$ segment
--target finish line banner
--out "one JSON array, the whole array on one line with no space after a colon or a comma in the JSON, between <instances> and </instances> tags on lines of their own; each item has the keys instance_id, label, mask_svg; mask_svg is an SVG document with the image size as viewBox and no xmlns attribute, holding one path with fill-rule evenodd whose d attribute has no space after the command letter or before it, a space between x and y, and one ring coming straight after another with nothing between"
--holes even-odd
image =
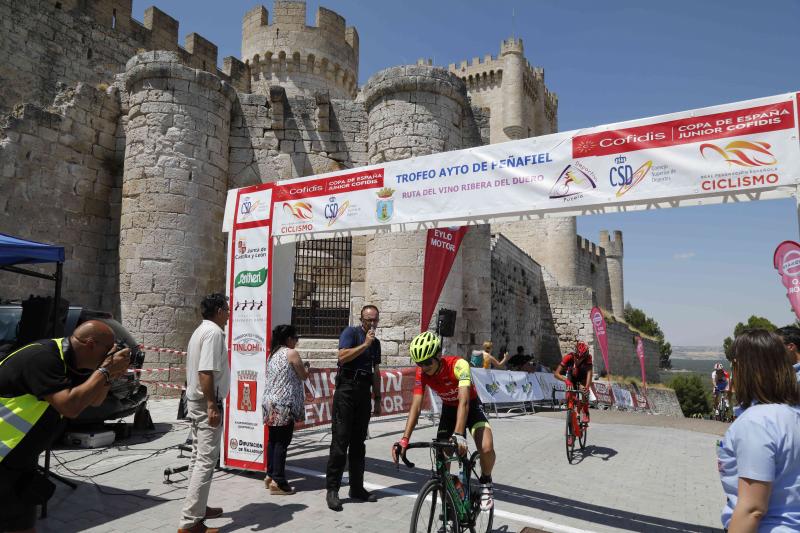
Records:
<instances>
[{"instance_id":1,"label":"finish line banner","mask_svg":"<svg viewBox=\"0 0 800 533\"><path fill-rule=\"evenodd\" d=\"M384 229L417 230L420 224L450 226L456 223L516 219L532 215L565 215L627 206L643 208L677 206L677 202L739 194L736 198L748 200L742 193L777 191L771 197L787 196L795 190L795 179L800 177L800 147L797 140L796 94L787 94L592 128L425 156L274 184L273 235L280 240L333 232L366 232Z\"/></svg>"}]
</instances>

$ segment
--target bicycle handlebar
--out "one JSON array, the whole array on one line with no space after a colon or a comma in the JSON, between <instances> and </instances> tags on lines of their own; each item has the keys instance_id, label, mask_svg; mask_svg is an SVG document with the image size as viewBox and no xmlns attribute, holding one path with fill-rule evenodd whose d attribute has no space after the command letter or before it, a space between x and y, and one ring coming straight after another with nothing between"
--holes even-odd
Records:
<instances>
[{"instance_id":1,"label":"bicycle handlebar","mask_svg":"<svg viewBox=\"0 0 800 533\"><path fill-rule=\"evenodd\" d=\"M396 456L400 457L406 466L410 468L414 468L415 464L408 460L406 456L407 450L414 448L426 448L449 449L452 451L455 447L454 443L437 441L432 441L428 442L419 442L409 443L406 448L402 448L399 443L395 443L393 447Z\"/></svg>"}]
</instances>

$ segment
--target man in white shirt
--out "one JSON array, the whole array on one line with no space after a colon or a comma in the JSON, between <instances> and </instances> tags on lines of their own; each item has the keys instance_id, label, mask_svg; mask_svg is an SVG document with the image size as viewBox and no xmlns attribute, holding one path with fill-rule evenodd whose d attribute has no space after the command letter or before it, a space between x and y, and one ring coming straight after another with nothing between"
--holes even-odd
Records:
<instances>
[{"instance_id":1,"label":"man in white shirt","mask_svg":"<svg viewBox=\"0 0 800 533\"><path fill-rule=\"evenodd\" d=\"M187 416L192 424L193 453L188 472L188 487L179 527L178 533L216 533L218 529L205 527L204 520L220 516L224 510L207 506L214 467L219 457L222 426L222 403L229 393L230 371L226 346L224 329L229 317L229 308L226 297L218 292L205 297L201 303L202 322L193 333L188 344L186 368L187 386Z\"/></svg>"}]
</instances>

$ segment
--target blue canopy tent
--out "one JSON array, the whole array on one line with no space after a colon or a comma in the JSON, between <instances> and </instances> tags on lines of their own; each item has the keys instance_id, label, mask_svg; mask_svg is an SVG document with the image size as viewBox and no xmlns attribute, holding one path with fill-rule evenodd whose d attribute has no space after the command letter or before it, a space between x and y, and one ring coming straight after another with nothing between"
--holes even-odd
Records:
<instances>
[{"instance_id":1,"label":"blue canopy tent","mask_svg":"<svg viewBox=\"0 0 800 533\"><path fill-rule=\"evenodd\" d=\"M52 337L56 335L57 322L56 318L58 305L60 301L63 269L63 263L65 259L64 247L56 246L22 239L5 234L0 233L0 269L14 273L30 276L55 282L53 306ZM42 263L56 263L56 270L54 274L45 274L36 271L15 266L21 264L39 264ZM44 470L45 474L54 477L74 489L76 488L76 484L55 474L50 471L50 448L48 447L45 454L45 463ZM42 517L47 517L47 501L42 506Z\"/></svg>"}]
</instances>

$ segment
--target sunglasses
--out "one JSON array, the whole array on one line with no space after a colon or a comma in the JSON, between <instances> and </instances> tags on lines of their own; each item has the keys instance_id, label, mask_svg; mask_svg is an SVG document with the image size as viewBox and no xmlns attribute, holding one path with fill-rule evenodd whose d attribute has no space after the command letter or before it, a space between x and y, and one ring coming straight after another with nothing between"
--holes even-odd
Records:
<instances>
[{"instance_id":1,"label":"sunglasses","mask_svg":"<svg viewBox=\"0 0 800 533\"><path fill-rule=\"evenodd\" d=\"M434 358L430 358L426 360L421 362L417 362L416 365L420 367L426 367L432 365L434 361Z\"/></svg>"}]
</instances>

